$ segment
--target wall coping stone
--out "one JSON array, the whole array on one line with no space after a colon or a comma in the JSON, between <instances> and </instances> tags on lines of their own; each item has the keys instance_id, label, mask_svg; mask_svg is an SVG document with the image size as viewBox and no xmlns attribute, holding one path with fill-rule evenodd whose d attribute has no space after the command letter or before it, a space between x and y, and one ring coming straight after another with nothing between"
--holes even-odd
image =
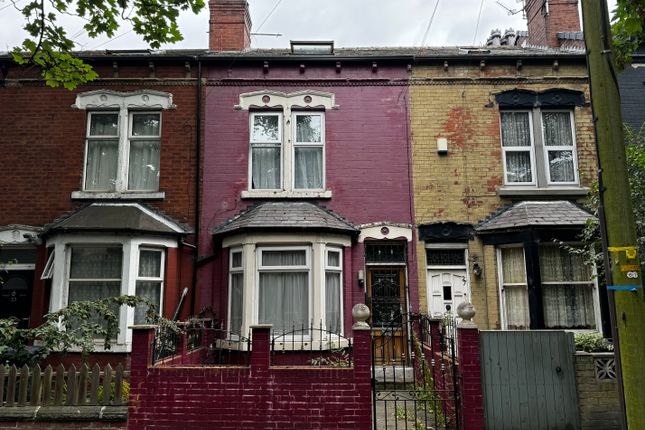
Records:
<instances>
[{"instance_id":1,"label":"wall coping stone","mask_svg":"<svg viewBox=\"0 0 645 430\"><path fill-rule=\"evenodd\" d=\"M32 406L6 407L0 408L0 422L7 421L63 421L67 422L72 421L127 421L128 413L128 405L119 406L106 405L104 406Z\"/></svg>"}]
</instances>

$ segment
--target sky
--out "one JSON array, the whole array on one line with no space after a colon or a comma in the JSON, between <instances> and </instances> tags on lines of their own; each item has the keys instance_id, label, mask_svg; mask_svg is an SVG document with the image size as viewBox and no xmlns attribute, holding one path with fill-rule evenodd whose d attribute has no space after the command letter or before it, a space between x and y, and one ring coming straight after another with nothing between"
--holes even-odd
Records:
<instances>
[{"instance_id":1,"label":"sky","mask_svg":"<svg viewBox=\"0 0 645 430\"><path fill-rule=\"evenodd\" d=\"M289 48L289 40L333 40L336 47L387 46L452 46L483 45L492 29L500 29L503 33L505 29L526 30L526 23L521 11L522 0L248 0L253 24L252 32L277 34L282 36L253 35L252 48ZM75 41L77 50L95 50L145 49L149 46L124 23L113 38L101 37L91 40L82 28L83 22L78 18L63 16L59 21L65 28L69 37ZM164 45L161 49L206 49L208 44L208 6L200 14L182 13L179 20L180 30L184 36L184 41L170 45ZM0 0L0 51L9 51L26 37L21 30L24 19L14 8L11 0ZM615 0L608 0L610 12L615 6ZM28 0L12 0L19 5L26 4Z\"/></svg>"}]
</instances>

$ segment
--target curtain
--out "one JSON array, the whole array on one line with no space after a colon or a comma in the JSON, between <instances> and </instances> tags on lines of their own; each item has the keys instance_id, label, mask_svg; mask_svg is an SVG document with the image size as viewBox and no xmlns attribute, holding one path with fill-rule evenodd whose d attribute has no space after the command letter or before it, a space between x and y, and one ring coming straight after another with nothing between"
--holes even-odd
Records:
<instances>
[{"instance_id":1,"label":"curtain","mask_svg":"<svg viewBox=\"0 0 645 430\"><path fill-rule=\"evenodd\" d=\"M305 143L313 143L322 141L322 119L320 115L296 115L296 142Z\"/></svg>"},{"instance_id":2,"label":"curtain","mask_svg":"<svg viewBox=\"0 0 645 430\"><path fill-rule=\"evenodd\" d=\"M507 329L514 330L521 330L530 328L530 323L527 288L526 286L504 286L504 296L506 309Z\"/></svg>"},{"instance_id":3,"label":"curtain","mask_svg":"<svg viewBox=\"0 0 645 430\"><path fill-rule=\"evenodd\" d=\"M129 171L128 174L128 190L136 190L155 191L159 189L160 142L158 140L131 140L130 145Z\"/></svg>"},{"instance_id":4,"label":"curtain","mask_svg":"<svg viewBox=\"0 0 645 430\"><path fill-rule=\"evenodd\" d=\"M240 335L241 333L243 308L243 273L231 273L230 307L229 326L229 331L234 334Z\"/></svg>"},{"instance_id":5,"label":"curtain","mask_svg":"<svg viewBox=\"0 0 645 430\"><path fill-rule=\"evenodd\" d=\"M326 273L325 298L325 313L326 329L334 333L341 333L341 273L328 271Z\"/></svg>"},{"instance_id":6,"label":"curtain","mask_svg":"<svg viewBox=\"0 0 645 430\"><path fill-rule=\"evenodd\" d=\"M118 158L118 113L93 113L90 117L90 127L87 145L87 153L85 187L86 190L95 191L110 191L115 190ZM92 139L92 137L102 137L102 139ZM111 140L109 137L115 137Z\"/></svg>"},{"instance_id":7,"label":"curtain","mask_svg":"<svg viewBox=\"0 0 645 430\"><path fill-rule=\"evenodd\" d=\"M156 310L158 314L162 313L160 308L161 288L161 281L137 281L135 295L146 299L156 306ZM145 316L149 306L146 304L140 304L135 307L134 324L143 324L147 322Z\"/></svg>"},{"instance_id":8,"label":"curtain","mask_svg":"<svg viewBox=\"0 0 645 430\"><path fill-rule=\"evenodd\" d=\"M573 139L571 127L570 112L543 112L542 116L545 146L573 146Z\"/></svg>"},{"instance_id":9,"label":"curtain","mask_svg":"<svg viewBox=\"0 0 645 430\"><path fill-rule=\"evenodd\" d=\"M550 180L553 182L575 182L575 174L573 156L573 152L568 150L560 151L562 150L550 151L549 149L548 154L549 170Z\"/></svg>"},{"instance_id":10,"label":"curtain","mask_svg":"<svg viewBox=\"0 0 645 430\"><path fill-rule=\"evenodd\" d=\"M542 288L544 320L546 328L595 328L595 318L593 296L593 284L591 268L585 262L581 255L573 254L557 246L548 246L540 246L539 253ZM571 282L586 282L581 284Z\"/></svg>"},{"instance_id":11,"label":"curtain","mask_svg":"<svg viewBox=\"0 0 645 430\"><path fill-rule=\"evenodd\" d=\"M141 250L139 258L139 268L138 272L140 277L157 277L157 278L161 276L161 252L152 250Z\"/></svg>"},{"instance_id":12,"label":"curtain","mask_svg":"<svg viewBox=\"0 0 645 430\"><path fill-rule=\"evenodd\" d=\"M281 152L280 147L252 147L252 189L279 189L281 182L280 162Z\"/></svg>"},{"instance_id":13,"label":"curtain","mask_svg":"<svg viewBox=\"0 0 645 430\"><path fill-rule=\"evenodd\" d=\"M502 271L503 291L505 303L505 310L508 329L529 329L530 321L528 302L527 285L524 256L524 251L522 247L516 247L514 248L501 248L502 260ZM509 284L524 284L522 285L507 285Z\"/></svg>"},{"instance_id":14,"label":"curtain","mask_svg":"<svg viewBox=\"0 0 645 430\"><path fill-rule=\"evenodd\" d=\"M295 147L295 188L300 189L319 189L323 187L322 156L322 147Z\"/></svg>"},{"instance_id":15,"label":"curtain","mask_svg":"<svg viewBox=\"0 0 645 430\"><path fill-rule=\"evenodd\" d=\"M273 324L273 330L277 333L290 331L294 329L308 328L309 322L308 307L309 303L308 292L308 273L300 272L265 272L259 274L259 324Z\"/></svg>"},{"instance_id":16,"label":"curtain","mask_svg":"<svg viewBox=\"0 0 645 430\"><path fill-rule=\"evenodd\" d=\"M531 147L529 112L501 112L501 121L502 143L504 147L524 147L522 146Z\"/></svg>"},{"instance_id":17,"label":"curtain","mask_svg":"<svg viewBox=\"0 0 645 430\"><path fill-rule=\"evenodd\" d=\"M92 191L115 191L116 183L118 156L118 139L107 139L97 140L89 139L87 145L87 154L85 186L85 190Z\"/></svg>"},{"instance_id":18,"label":"curtain","mask_svg":"<svg viewBox=\"0 0 645 430\"><path fill-rule=\"evenodd\" d=\"M92 247L82 248L76 247L72 249L69 279L68 303L80 301L94 300L107 297L116 297L121 295L122 252L121 248ZM97 316L89 320L95 323L104 323ZM119 317L118 307L114 306L113 310Z\"/></svg>"},{"instance_id":19,"label":"curtain","mask_svg":"<svg viewBox=\"0 0 645 430\"><path fill-rule=\"evenodd\" d=\"M518 151L505 151L507 182L513 183L524 182L532 182L531 159L531 142L529 112L501 112L501 122L502 144L504 148L526 148L526 150Z\"/></svg>"},{"instance_id":20,"label":"curtain","mask_svg":"<svg viewBox=\"0 0 645 430\"><path fill-rule=\"evenodd\" d=\"M573 150L568 150L561 148L550 150L549 147L573 147L573 136L571 126L570 112L543 112L542 117L543 122L544 142L548 155L550 181L555 182L575 182L575 175L573 157Z\"/></svg>"},{"instance_id":21,"label":"curtain","mask_svg":"<svg viewBox=\"0 0 645 430\"><path fill-rule=\"evenodd\" d=\"M262 253L262 266L306 266L307 263L306 258L306 250L279 251L263 250Z\"/></svg>"}]
</instances>

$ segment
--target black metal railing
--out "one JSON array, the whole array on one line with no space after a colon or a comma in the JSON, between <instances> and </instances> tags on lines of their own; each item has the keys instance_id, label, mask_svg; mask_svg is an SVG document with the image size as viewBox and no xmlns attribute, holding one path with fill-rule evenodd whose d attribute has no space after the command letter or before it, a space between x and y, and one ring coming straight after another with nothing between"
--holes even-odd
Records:
<instances>
[{"instance_id":1,"label":"black metal railing","mask_svg":"<svg viewBox=\"0 0 645 430\"><path fill-rule=\"evenodd\" d=\"M342 334L340 330L329 330L320 322L317 326L312 323L307 325L301 324L298 328L294 325L288 330L283 326L282 330L271 332L271 365L304 365L322 367L352 367L352 340Z\"/></svg>"}]
</instances>

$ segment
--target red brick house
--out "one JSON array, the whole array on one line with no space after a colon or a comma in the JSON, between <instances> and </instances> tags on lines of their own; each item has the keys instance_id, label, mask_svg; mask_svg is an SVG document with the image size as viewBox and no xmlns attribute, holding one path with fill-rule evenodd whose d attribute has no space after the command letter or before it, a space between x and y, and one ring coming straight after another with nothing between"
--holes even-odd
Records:
<instances>
[{"instance_id":1,"label":"red brick house","mask_svg":"<svg viewBox=\"0 0 645 430\"><path fill-rule=\"evenodd\" d=\"M3 202L0 214L0 260L4 282L0 288L0 317L18 317L22 326L34 327L42 323L44 314L65 307L70 301L125 294L143 295L158 303L164 316L171 317L177 311L184 317L190 314L194 281L192 267L197 188L196 183L199 136L196 52L178 52L170 56L149 51L107 52L82 53L100 75L99 79L73 91L45 86L34 71L15 66L7 56L0 58L0 102L5 108L2 117L3 168L0 174L0 195ZM120 315L121 332L112 351L127 352L130 348L130 332L125 328L141 319L141 310L123 309ZM180 306L181 293L186 287L189 293Z\"/></svg>"}]
</instances>

